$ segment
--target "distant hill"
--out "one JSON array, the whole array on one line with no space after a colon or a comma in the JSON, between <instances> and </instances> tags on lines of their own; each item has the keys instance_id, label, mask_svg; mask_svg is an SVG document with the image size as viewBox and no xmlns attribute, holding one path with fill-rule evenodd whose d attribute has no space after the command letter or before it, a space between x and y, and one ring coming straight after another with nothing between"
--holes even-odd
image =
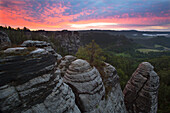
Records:
<instances>
[{"instance_id":1,"label":"distant hill","mask_svg":"<svg viewBox=\"0 0 170 113\"><path fill-rule=\"evenodd\" d=\"M170 48L170 38L165 37L161 36L162 37L156 37L148 39L136 39L133 41L144 46L145 47L149 48L153 48L156 46L154 45L159 45Z\"/></svg>"},{"instance_id":2,"label":"distant hill","mask_svg":"<svg viewBox=\"0 0 170 113\"><path fill-rule=\"evenodd\" d=\"M107 47L109 45L117 46L117 47L130 45L135 43L132 41L134 40L126 38L124 35L110 35L109 33L99 32L87 32L85 33L81 33L81 42L84 44L82 45L87 44L93 40L102 47Z\"/></svg>"}]
</instances>

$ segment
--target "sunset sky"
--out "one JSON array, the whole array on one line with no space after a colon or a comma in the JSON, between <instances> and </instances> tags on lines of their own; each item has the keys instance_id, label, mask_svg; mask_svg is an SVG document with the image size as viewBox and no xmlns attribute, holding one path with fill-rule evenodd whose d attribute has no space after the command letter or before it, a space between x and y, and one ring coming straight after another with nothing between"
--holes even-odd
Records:
<instances>
[{"instance_id":1,"label":"sunset sky","mask_svg":"<svg viewBox=\"0 0 170 113\"><path fill-rule=\"evenodd\" d=\"M24 26L32 30L38 30L42 29L47 30L61 30L65 29L72 30L83 30L92 29L115 30L139 30L170 31L170 0L0 0L0 26L10 26L16 28L18 27L23 28Z\"/></svg>"}]
</instances>

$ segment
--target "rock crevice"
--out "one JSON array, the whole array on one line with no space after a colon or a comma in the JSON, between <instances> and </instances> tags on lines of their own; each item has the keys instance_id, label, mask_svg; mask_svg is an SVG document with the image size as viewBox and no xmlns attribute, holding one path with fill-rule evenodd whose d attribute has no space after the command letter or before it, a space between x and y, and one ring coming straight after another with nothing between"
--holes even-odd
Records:
<instances>
[{"instance_id":1,"label":"rock crevice","mask_svg":"<svg viewBox=\"0 0 170 113\"><path fill-rule=\"evenodd\" d=\"M136 112L134 113L143 112L152 113L156 113L157 109L157 99L159 83L159 76L154 72L153 67L150 63L146 62L142 62L137 69L133 74L131 78L128 82L123 92L125 96L125 101L126 107L129 112Z\"/></svg>"}]
</instances>

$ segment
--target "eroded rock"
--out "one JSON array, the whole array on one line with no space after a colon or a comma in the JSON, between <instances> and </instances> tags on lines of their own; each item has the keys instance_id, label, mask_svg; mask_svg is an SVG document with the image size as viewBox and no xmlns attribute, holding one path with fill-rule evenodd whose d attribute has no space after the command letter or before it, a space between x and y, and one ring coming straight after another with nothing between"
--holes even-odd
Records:
<instances>
[{"instance_id":1,"label":"eroded rock","mask_svg":"<svg viewBox=\"0 0 170 113\"><path fill-rule=\"evenodd\" d=\"M20 55L18 54L15 56L7 56L0 59L0 110L2 113L6 113L10 112L14 113L18 112L27 113L80 113L80 111L75 103L75 96L70 87L64 83L63 82L62 78L60 76L60 72L61 71L56 68L57 64L57 60L54 54L43 47L44 48L35 48L37 49L31 51L27 54ZM17 51L13 51L14 53Z\"/></svg>"},{"instance_id":2,"label":"eroded rock","mask_svg":"<svg viewBox=\"0 0 170 113\"><path fill-rule=\"evenodd\" d=\"M127 113L126 108L124 102L123 92L122 92L119 81L119 75L118 77L117 72L115 68L111 65L107 63L105 63L105 66L103 68L103 72L104 72L102 76L105 88L106 91L104 100L100 101L98 105L94 111L90 112L91 113Z\"/></svg>"},{"instance_id":3,"label":"eroded rock","mask_svg":"<svg viewBox=\"0 0 170 113\"><path fill-rule=\"evenodd\" d=\"M16 47L14 48L9 48L5 50L4 49L4 53L21 53L27 51L27 48L25 47Z\"/></svg>"},{"instance_id":4,"label":"eroded rock","mask_svg":"<svg viewBox=\"0 0 170 113\"><path fill-rule=\"evenodd\" d=\"M77 57L75 57L71 55L66 55L66 56L62 58L59 65L58 66L58 67L61 71L62 76L64 76L65 73L71 63L72 62L77 59L75 58Z\"/></svg>"},{"instance_id":5,"label":"eroded rock","mask_svg":"<svg viewBox=\"0 0 170 113\"><path fill-rule=\"evenodd\" d=\"M50 43L48 43L44 41L38 41L30 40L26 40L28 41L24 41L21 45L21 46L26 47L34 47L32 46L37 47L41 47L39 48L50 46Z\"/></svg>"},{"instance_id":6,"label":"eroded rock","mask_svg":"<svg viewBox=\"0 0 170 113\"><path fill-rule=\"evenodd\" d=\"M125 96L125 102L127 110L131 113L140 113L138 112L145 113L155 113L157 112L158 98L158 94L159 80L159 76L155 72L153 67L150 63L146 62L144 62L140 64L137 69L132 75L132 76L128 82L123 92Z\"/></svg>"},{"instance_id":7,"label":"eroded rock","mask_svg":"<svg viewBox=\"0 0 170 113\"><path fill-rule=\"evenodd\" d=\"M78 32L74 31L61 31L61 32L57 34L56 39L59 40L60 43L62 48L64 48L64 50L70 54L75 54L80 46L80 36Z\"/></svg>"},{"instance_id":8,"label":"eroded rock","mask_svg":"<svg viewBox=\"0 0 170 113\"><path fill-rule=\"evenodd\" d=\"M95 67L91 67L89 63L87 61L79 59L76 60L72 62L67 70L66 74L64 76L64 82L68 84L72 89L76 96L76 103L82 112L88 112L93 111L102 99L104 99L105 89L102 80L98 71Z\"/></svg>"},{"instance_id":9,"label":"eroded rock","mask_svg":"<svg viewBox=\"0 0 170 113\"><path fill-rule=\"evenodd\" d=\"M44 50L49 52L50 53L54 55L52 56L55 56L57 60L57 61L61 60L62 56L60 54L56 53L54 49L52 48L51 44L44 41L40 41L30 40L26 40L28 41L24 41L21 45L23 47L36 47L37 49L32 53L43 52L44 52Z\"/></svg>"},{"instance_id":10,"label":"eroded rock","mask_svg":"<svg viewBox=\"0 0 170 113\"><path fill-rule=\"evenodd\" d=\"M5 33L1 31L0 32L0 50L4 49L11 46L11 42L9 38L6 33Z\"/></svg>"}]
</instances>

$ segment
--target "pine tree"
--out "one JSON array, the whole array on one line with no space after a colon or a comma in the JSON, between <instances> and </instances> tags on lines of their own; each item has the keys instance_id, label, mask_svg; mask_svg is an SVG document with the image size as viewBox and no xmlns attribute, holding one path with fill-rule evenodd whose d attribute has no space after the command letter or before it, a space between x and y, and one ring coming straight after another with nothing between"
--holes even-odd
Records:
<instances>
[{"instance_id":1,"label":"pine tree","mask_svg":"<svg viewBox=\"0 0 170 113\"><path fill-rule=\"evenodd\" d=\"M98 44L97 45L93 39L92 42L85 46L86 47L81 47L79 48L77 53L76 54L77 57L83 59L87 60L91 65L96 66L101 66L103 62L105 59L104 55L103 57L103 52L101 48L100 48Z\"/></svg>"}]
</instances>

